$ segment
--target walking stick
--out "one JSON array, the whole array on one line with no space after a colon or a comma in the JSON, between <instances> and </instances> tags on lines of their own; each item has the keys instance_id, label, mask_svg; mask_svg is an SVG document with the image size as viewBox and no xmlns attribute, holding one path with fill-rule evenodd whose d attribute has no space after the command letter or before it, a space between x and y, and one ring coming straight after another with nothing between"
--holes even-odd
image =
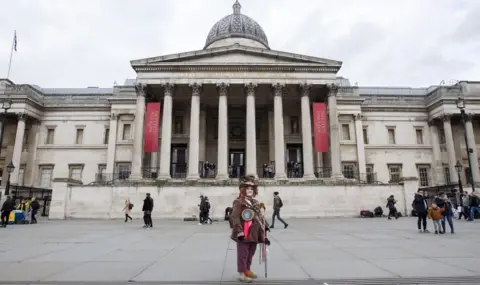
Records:
<instances>
[{"instance_id":1,"label":"walking stick","mask_svg":"<svg viewBox=\"0 0 480 285\"><path fill-rule=\"evenodd\" d=\"M264 270L265 274L265 278L267 278L268 275L267 270L268 272L267 259L268 261L267 254L267 245L264 243L262 247L262 253L264 260L264 266L265 266ZM265 238L267 238L267 232L265 229Z\"/></svg>"}]
</instances>

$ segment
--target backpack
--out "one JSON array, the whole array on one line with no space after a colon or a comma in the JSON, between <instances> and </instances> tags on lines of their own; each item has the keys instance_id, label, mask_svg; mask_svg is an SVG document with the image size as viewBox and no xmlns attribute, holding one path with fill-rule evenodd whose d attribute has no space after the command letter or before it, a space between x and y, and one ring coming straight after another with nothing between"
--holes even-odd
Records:
<instances>
[{"instance_id":1,"label":"backpack","mask_svg":"<svg viewBox=\"0 0 480 285\"><path fill-rule=\"evenodd\" d=\"M132 209L134 206L131 202L129 205L129 210L133 210Z\"/></svg>"},{"instance_id":2,"label":"backpack","mask_svg":"<svg viewBox=\"0 0 480 285\"><path fill-rule=\"evenodd\" d=\"M283 207L283 203L281 198L279 198L279 208L282 208Z\"/></svg>"}]
</instances>

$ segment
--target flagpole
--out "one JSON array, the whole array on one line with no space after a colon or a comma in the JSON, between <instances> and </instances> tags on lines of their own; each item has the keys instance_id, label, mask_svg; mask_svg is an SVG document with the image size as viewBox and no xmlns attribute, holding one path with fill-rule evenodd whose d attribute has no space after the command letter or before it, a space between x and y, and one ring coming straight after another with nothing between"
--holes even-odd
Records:
<instances>
[{"instance_id":1,"label":"flagpole","mask_svg":"<svg viewBox=\"0 0 480 285\"><path fill-rule=\"evenodd\" d=\"M12 43L11 51L10 56L9 65L7 75L7 79L9 79L10 72L11 68L12 61L14 48L15 47L16 35L16 30L14 33L14 37Z\"/></svg>"}]
</instances>

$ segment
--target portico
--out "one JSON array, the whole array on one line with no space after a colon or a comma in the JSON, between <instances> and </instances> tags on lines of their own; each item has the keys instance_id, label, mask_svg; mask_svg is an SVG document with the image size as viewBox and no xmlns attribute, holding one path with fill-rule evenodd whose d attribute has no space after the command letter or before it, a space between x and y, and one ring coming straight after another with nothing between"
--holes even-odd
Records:
<instances>
[{"instance_id":1,"label":"portico","mask_svg":"<svg viewBox=\"0 0 480 285\"><path fill-rule=\"evenodd\" d=\"M301 166L301 175L294 178L316 179L314 165L316 155L313 151L312 140L311 101L328 101L335 103L335 85L315 85L301 82L297 84L273 83L260 81L237 84L221 82L219 77L217 84L210 84L203 81L197 81L186 84L169 83L148 85L141 82L137 84L137 114L145 114L145 102L160 101L162 106L159 143L160 151L151 153L143 153L143 132L135 132L132 171L132 179L143 179L154 178L162 180L177 179L197 180L201 178L213 178L221 180L237 177L246 174L254 174L262 178L274 178L278 180L288 179L287 162L295 159ZM325 168L338 163L333 169L341 169L339 155L330 155L335 161L322 163ZM264 165L272 164L273 175L264 176ZM141 129L143 124L143 116L134 118L136 129ZM208 162L215 165L214 169L208 169L209 175L205 175L204 163ZM288 149L296 145L299 152L292 157ZM339 141L332 138L331 145L336 144L339 151ZM151 172L158 172L158 176L152 177ZM273 117L268 114L273 110ZM291 121L292 116L297 121ZM285 127L292 124L291 128ZM286 112L284 106L288 106ZM205 115L201 116L202 110Z\"/></svg>"}]
</instances>

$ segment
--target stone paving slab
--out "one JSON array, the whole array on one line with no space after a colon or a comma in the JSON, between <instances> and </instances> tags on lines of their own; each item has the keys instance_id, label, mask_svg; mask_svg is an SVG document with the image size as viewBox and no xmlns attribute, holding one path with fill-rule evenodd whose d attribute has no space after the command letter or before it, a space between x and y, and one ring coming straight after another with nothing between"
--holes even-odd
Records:
<instances>
[{"instance_id":1,"label":"stone paving slab","mask_svg":"<svg viewBox=\"0 0 480 285\"><path fill-rule=\"evenodd\" d=\"M70 221L43 221L35 225L16 225L0 230L0 284L67 284L71 282L86 282L86 284L159 284L236 284L235 243L229 239L229 225L223 222L202 226L187 222L158 220L154 229L144 230L139 220L126 224L121 221L98 221L74 220ZM273 229L269 236L273 244L269 248L268 279L264 279L264 265L259 265L258 256L254 257L254 269L260 277L255 284L380 284L469 284L480 284L480 248L477 241L480 234L479 223L456 222L456 234L439 235L418 233L416 229L416 218L403 218L398 220L370 219L291 219L289 229Z\"/></svg>"}]
</instances>

